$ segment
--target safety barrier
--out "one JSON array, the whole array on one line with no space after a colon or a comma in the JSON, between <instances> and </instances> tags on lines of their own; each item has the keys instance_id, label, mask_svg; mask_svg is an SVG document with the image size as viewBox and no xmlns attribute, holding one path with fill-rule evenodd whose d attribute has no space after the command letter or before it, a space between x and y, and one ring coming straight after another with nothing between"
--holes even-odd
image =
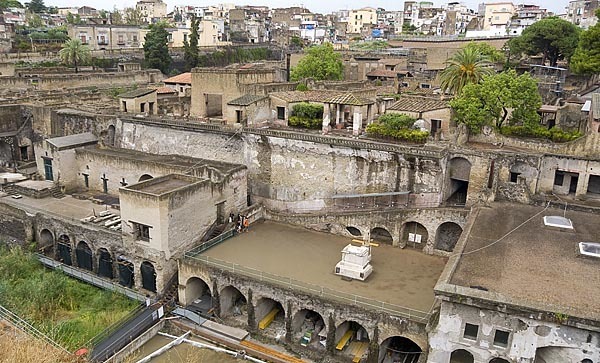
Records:
<instances>
[{"instance_id":1,"label":"safety barrier","mask_svg":"<svg viewBox=\"0 0 600 363\"><path fill-rule=\"evenodd\" d=\"M219 244L229 238L233 237L236 234L235 229L232 228L209 240L194 248L190 250L185 253L185 257L193 257L197 256L207 250Z\"/></svg>"}]
</instances>

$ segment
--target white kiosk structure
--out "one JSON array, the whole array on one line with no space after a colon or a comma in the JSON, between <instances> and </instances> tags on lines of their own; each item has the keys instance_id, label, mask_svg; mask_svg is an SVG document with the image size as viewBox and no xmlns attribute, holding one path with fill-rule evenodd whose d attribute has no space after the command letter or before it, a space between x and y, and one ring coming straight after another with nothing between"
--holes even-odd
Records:
<instances>
[{"instance_id":1,"label":"white kiosk structure","mask_svg":"<svg viewBox=\"0 0 600 363\"><path fill-rule=\"evenodd\" d=\"M370 263L371 259L371 251L370 246L355 246L349 243L342 251L342 260L335 265L335 274L347 278L355 279L363 281L372 273L373 269Z\"/></svg>"}]
</instances>

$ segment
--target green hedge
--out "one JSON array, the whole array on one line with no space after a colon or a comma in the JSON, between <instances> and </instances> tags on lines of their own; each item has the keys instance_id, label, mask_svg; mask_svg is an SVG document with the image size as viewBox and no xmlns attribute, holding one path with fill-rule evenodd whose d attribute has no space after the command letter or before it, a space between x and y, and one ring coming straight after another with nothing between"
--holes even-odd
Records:
<instances>
[{"instance_id":1,"label":"green hedge","mask_svg":"<svg viewBox=\"0 0 600 363\"><path fill-rule=\"evenodd\" d=\"M521 126L505 126L501 128L501 134L508 136L525 137L547 139L558 143L571 141L580 138L582 134L576 131L564 131L557 128L553 128L549 130L543 127L539 127L533 128Z\"/></svg>"},{"instance_id":2,"label":"green hedge","mask_svg":"<svg viewBox=\"0 0 600 363\"><path fill-rule=\"evenodd\" d=\"M377 137L388 137L400 140L418 143L425 143L429 135L429 131L424 131L409 129L391 129L385 125L381 123L377 122L367 126L366 130L369 135Z\"/></svg>"},{"instance_id":3,"label":"green hedge","mask_svg":"<svg viewBox=\"0 0 600 363\"><path fill-rule=\"evenodd\" d=\"M293 126L306 128L313 129L320 129L322 125L323 111L324 109L323 105L318 105L304 102L294 105L292 109L292 115L289 119L288 125Z\"/></svg>"}]
</instances>

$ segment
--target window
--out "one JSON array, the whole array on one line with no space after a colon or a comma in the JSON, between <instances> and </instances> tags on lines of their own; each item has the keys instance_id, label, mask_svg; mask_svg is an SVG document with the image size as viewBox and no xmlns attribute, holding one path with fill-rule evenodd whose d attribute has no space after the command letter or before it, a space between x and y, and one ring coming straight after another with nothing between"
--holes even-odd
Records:
<instances>
[{"instance_id":1,"label":"window","mask_svg":"<svg viewBox=\"0 0 600 363\"><path fill-rule=\"evenodd\" d=\"M463 336L465 339L476 340L478 335L478 325L467 323L465 325L464 332Z\"/></svg>"},{"instance_id":2,"label":"window","mask_svg":"<svg viewBox=\"0 0 600 363\"><path fill-rule=\"evenodd\" d=\"M522 173L510 172L510 182L513 183L517 183L518 179L518 176Z\"/></svg>"},{"instance_id":3,"label":"window","mask_svg":"<svg viewBox=\"0 0 600 363\"><path fill-rule=\"evenodd\" d=\"M277 119L280 120L285 120L285 107L277 107Z\"/></svg>"},{"instance_id":4,"label":"window","mask_svg":"<svg viewBox=\"0 0 600 363\"><path fill-rule=\"evenodd\" d=\"M145 103L141 103L140 106L140 112L145 112Z\"/></svg>"},{"instance_id":5,"label":"window","mask_svg":"<svg viewBox=\"0 0 600 363\"><path fill-rule=\"evenodd\" d=\"M150 234L149 232L151 227L140 223L132 222L133 228L134 236L136 240L140 240L148 242L150 241Z\"/></svg>"},{"instance_id":6,"label":"window","mask_svg":"<svg viewBox=\"0 0 600 363\"><path fill-rule=\"evenodd\" d=\"M423 83L419 86L421 87L419 88L428 89L430 88L430 84Z\"/></svg>"},{"instance_id":7,"label":"window","mask_svg":"<svg viewBox=\"0 0 600 363\"><path fill-rule=\"evenodd\" d=\"M500 330L496 330L495 332L494 339L494 343L492 343L496 346L503 347L507 347L510 333L506 331Z\"/></svg>"},{"instance_id":8,"label":"window","mask_svg":"<svg viewBox=\"0 0 600 363\"><path fill-rule=\"evenodd\" d=\"M89 188L89 175L87 174L82 174L84 178L84 184L86 188Z\"/></svg>"}]
</instances>

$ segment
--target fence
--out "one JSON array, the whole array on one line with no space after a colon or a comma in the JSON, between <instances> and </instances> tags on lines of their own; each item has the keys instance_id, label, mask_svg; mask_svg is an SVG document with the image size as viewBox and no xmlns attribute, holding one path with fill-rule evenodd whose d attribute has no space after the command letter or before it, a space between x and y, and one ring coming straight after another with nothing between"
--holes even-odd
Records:
<instances>
[{"instance_id":1,"label":"fence","mask_svg":"<svg viewBox=\"0 0 600 363\"><path fill-rule=\"evenodd\" d=\"M56 348L65 352L70 353L67 349L63 347L40 331L14 313L4 307L0 304L0 319L6 320L17 328L21 330L35 338L40 340Z\"/></svg>"},{"instance_id":2,"label":"fence","mask_svg":"<svg viewBox=\"0 0 600 363\"><path fill-rule=\"evenodd\" d=\"M232 228L209 240L200 245L185 253L185 257L189 257L192 258L217 245L229 238L235 236L235 229Z\"/></svg>"},{"instance_id":3,"label":"fence","mask_svg":"<svg viewBox=\"0 0 600 363\"><path fill-rule=\"evenodd\" d=\"M82 281L106 290L117 292L125 295L130 298L141 302L146 300L146 297L142 294L113 282L99 277L91 272L86 271L70 266L64 264L40 254L37 254L37 257L43 265L52 269L59 270L68 275L76 278Z\"/></svg>"},{"instance_id":4,"label":"fence","mask_svg":"<svg viewBox=\"0 0 600 363\"><path fill-rule=\"evenodd\" d=\"M239 274L264 282L270 283L310 294L317 295L323 298L334 300L372 310L377 310L392 315L400 316L415 321L423 323L428 323L431 313L417 310L353 294L346 293L311 284L250 268L237 264L220 260L207 256L199 256L199 252L195 254L186 253L184 258L198 261L209 266Z\"/></svg>"}]
</instances>

